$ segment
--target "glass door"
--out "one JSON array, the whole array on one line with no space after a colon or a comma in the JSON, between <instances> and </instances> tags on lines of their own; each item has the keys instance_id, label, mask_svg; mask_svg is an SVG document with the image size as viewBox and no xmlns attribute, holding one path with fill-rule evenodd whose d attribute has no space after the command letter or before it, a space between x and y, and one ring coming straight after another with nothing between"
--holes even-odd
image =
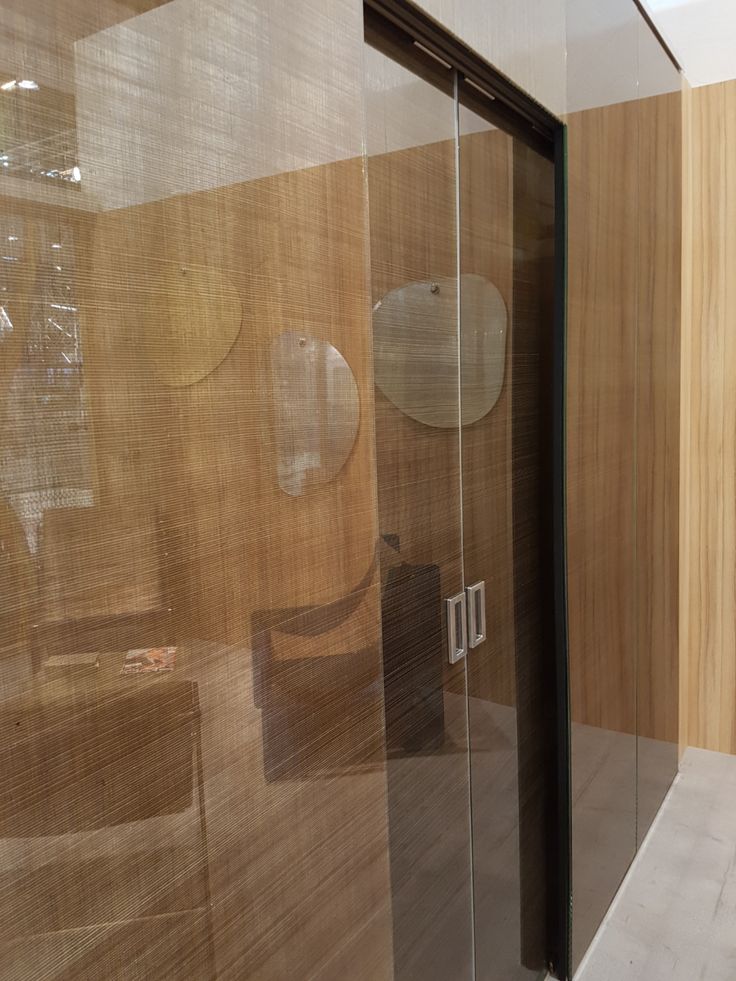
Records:
<instances>
[{"instance_id":1,"label":"glass door","mask_svg":"<svg viewBox=\"0 0 736 981\"><path fill-rule=\"evenodd\" d=\"M567 907L559 898L558 727L554 557L555 363L555 167L552 148L536 138L521 139L486 95L456 72L423 55L390 32L369 29L366 56L367 159L373 323L378 510L382 552L382 614L395 978L465 978L530 981L561 963L551 952Z\"/></svg>"},{"instance_id":2,"label":"glass door","mask_svg":"<svg viewBox=\"0 0 736 981\"><path fill-rule=\"evenodd\" d=\"M554 162L489 122L487 117L462 104L459 116L460 251L463 550L469 630L466 664L472 809L476 977L508 981L535 978L546 972L549 947L547 913L556 847L548 832L553 823L555 744L546 702L554 694L553 579L550 573L552 436L550 432L554 319Z\"/></svg>"},{"instance_id":3,"label":"glass door","mask_svg":"<svg viewBox=\"0 0 736 981\"><path fill-rule=\"evenodd\" d=\"M395 979L473 979L470 806L465 665L461 654L451 664L447 644L448 626L455 630L454 650L461 648L465 626L444 614L447 599L464 595L459 413L460 409L456 104L452 83L437 87L375 48L366 45L367 160L375 390L375 424L382 597L382 639L386 725L388 807Z\"/></svg>"}]
</instances>

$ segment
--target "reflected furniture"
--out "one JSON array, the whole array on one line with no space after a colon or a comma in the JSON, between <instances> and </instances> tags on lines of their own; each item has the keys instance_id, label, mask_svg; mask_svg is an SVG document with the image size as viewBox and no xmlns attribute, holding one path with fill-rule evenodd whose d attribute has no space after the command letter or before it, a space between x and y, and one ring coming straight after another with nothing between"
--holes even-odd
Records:
<instances>
[{"instance_id":1,"label":"reflected furniture","mask_svg":"<svg viewBox=\"0 0 736 981\"><path fill-rule=\"evenodd\" d=\"M30 690L0 706L0 766L4 777L0 793L0 856L5 884L0 912L4 926L2 962L13 967L9 976L30 977L30 964L53 964L54 978L77 981L117 977L125 960L135 960L138 977L214 978L198 685L172 675L121 677L122 654L101 654L98 668L66 675L37 676ZM166 974L174 963L187 966L187 973Z\"/></svg>"},{"instance_id":2,"label":"reflected furniture","mask_svg":"<svg viewBox=\"0 0 736 981\"><path fill-rule=\"evenodd\" d=\"M381 638L377 638L370 614L372 597L364 585L336 602L319 606L259 612L253 617L254 699L261 711L264 769L267 780L302 778L326 773L353 772L355 768L380 764L385 756L434 751L442 746L444 735L442 617L440 575L438 566L401 563L388 569L381 593ZM360 738L361 703L369 704L383 698L386 724L385 744Z\"/></svg>"},{"instance_id":3,"label":"reflected furniture","mask_svg":"<svg viewBox=\"0 0 736 981\"><path fill-rule=\"evenodd\" d=\"M171 608L165 576L164 538L161 526L140 508L113 507L65 508L48 510L44 514L39 538L40 612L34 640L34 663L36 670L51 656L74 652L117 651L171 643Z\"/></svg>"}]
</instances>

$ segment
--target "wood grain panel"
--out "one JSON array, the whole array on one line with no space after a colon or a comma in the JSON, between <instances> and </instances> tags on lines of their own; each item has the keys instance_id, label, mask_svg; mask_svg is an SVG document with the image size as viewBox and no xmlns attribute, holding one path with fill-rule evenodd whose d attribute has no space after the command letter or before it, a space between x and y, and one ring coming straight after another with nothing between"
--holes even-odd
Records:
<instances>
[{"instance_id":1,"label":"wood grain panel","mask_svg":"<svg viewBox=\"0 0 736 981\"><path fill-rule=\"evenodd\" d=\"M688 236L685 247L691 281L685 289L688 306L684 320L682 368L683 377L682 446L684 469L682 481L682 533L681 650L684 691L683 743L724 752L736 752L736 599L733 586L736 533L733 510L736 445L734 379L736 348L730 329L736 307L736 282L732 273L736 262L736 242L730 204L736 183L736 160L734 156L736 83L729 82L693 90L689 97L691 133L688 145Z\"/></svg>"},{"instance_id":2,"label":"wood grain panel","mask_svg":"<svg viewBox=\"0 0 736 981\"><path fill-rule=\"evenodd\" d=\"M679 449L681 288L681 189L682 179L681 96L678 92L639 101L639 262L637 353L637 523L638 731L643 737L678 742Z\"/></svg>"},{"instance_id":3,"label":"wood grain panel","mask_svg":"<svg viewBox=\"0 0 736 981\"><path fill-rule=\"evenodd\" d=\"M680 90L638 101L639 137L639 260L637 344L637 417L636 542L638 799L637 837L642 841L677 771L679 726L679 493L681 281L682 223L682 98Z\"/></svg>"},{"instance_id":4,"label":"wood grain panel","mask_svg":"<svg viewBox=\"0 0 736 981\"><path fill-rule=\"evenodd\" d=\"M691 461L692 429L690 422L692 410L692 335L693 231L694 224L692 175L693 169L692 106L692 87L684 80L682 110L682 163L683 173L682 202L682 222L681 363L680 488L679 531L679 748L681 758L688 744L689 706L689 664L688 649L690 630L690 614L689 591L691 587L690 548L691 521L689 484Z\"/></svg>"},{"instance_id":5,"label":"wood grain panel","mask_svg":"<svg viewBox=\"0 0 736 981\"><path fill-rule=\"evenodd\" d=\"M25 732L34 766L14 770L2 806L22 832L16 844L3 840L2 953L17 978L180 977L290 977L296 969L321 978L341 978L349 962L365 980L392 975L392 948L378 580L372 576L377 534L365 184L361 160L78 219L85 229L57 262L76 264L86 407L90 423L91 501L67 514L51 510L23 599L37 577L45 611L57 631L55 652L71 658L89 650L89 621L108 621L114 626L112 647L95 646L101 667L58 678L43 670L17 684L5 656L1 680L4 730ZM328 340L343 353L356 377L362 418L354 450L336 479L294 499L278 488L268 351L271 339L285 329ZM244 321L233 350L204 380L188 387L169 387L159 379L146 337L177 304L167 270L214 268L242 297ZM145 610L163 601L171 607L160 638L179 648L173 682L189 683L198 700L198 735L183 767L180 740L159 712L167 738L152 742L146 770L124 756L130 734L152 732L134 680L120 675L124 650L149 642L130 606ZM363 583L344 630L322 629L321 644L287 630L277 648L284 665L278 690L264 691L262 636L253 634L258 615L276 614L288 622L301 607L332 603ZM22 801L35 819L50 745L64 763L54 767L54 803L46 816L44 864ZM98 804L107 794L144 807L146 818L122 816L119 827ZM10 291L20 304L39 304L39 285L33 276ZM59 209L10 204L37 222L61 223ZM40 415L22 437L32 449L54 435ZM55 436L56 449L73 456L84 437L71 429ZM150 912L172 922L165 939L145 926ZM77 843L71 850L55 844L72 823ZM40 666L51 652L45 633L35 646ZM4 438L20 436L17 420L5 421ZM186 781L191 803L172 800ZM23 637L23 663L30 661L31 644ZM31 390L32 381L15 373L13 381ZM87 750L91 724L98 757ZM94 842L84 815L95 815ZM274 780L274 758L287 761ZM278 746L265 735L278 729Z\"/></svg>"},{"instance_id":6,"label":"wood grain panel","mask_svg":"<svg viewBox=\"0 0 736 981\"><path fill-rule=\"evenodd\" d=\"M576 913L574 935L575 959L581 957L621 880L640 839L648 827L676 771L678 726L679 461L681 273L681 96L674 93L592 110L569 117L569 154L568 497L569 616L573 762L573 874ZM594 780L587 768L598 757Z\"/></svg>"},{"instance_id":7,"label":"wood grain panel","mask_svg":"<svg viewBox=\"0 0 736 981\"><path fill-rule=\"evenodd\" d=\"M475 649L468 663L468 683L472 697L506 705L516 704L515 654L513 612L513 550L511 452L511 401L513 340L513 140L498 130L462 135L460 145L461 224L461 272L481 274L497 286L505 302L509 320L503 386L494 408L477 424L463 427L462 440L463 555L466 584L485 581L487 622L492 625L486 641Z\"/></svg>"},{"instance_id":8,"label":"wood grain panel","mask_svg":"<svg viewBox=\"0 0 736 981\"><path fill-rule=\"evenodd\" d=\"M574 114L569 120L569 233L567 438L569 605L569 629L572 720L621 732L635 733L636 639L634 593L635 520L636 332L637 300L637 155L630 150L638 145L636 112L626 103Z\"/></svg>"},{"instance_id":9,"label":"wood grain panel","mask_svg":"<svg viewBox=\"0 0 736 981\"><path fill-rule=\"evenodd\" d=\"M370 338L366 332L368 302L362 221L364 188L359 160L212 192L171 199L127 212L115 212L98 220L96 231L98 309L111 325L107 333L89 339L106 346L91 353L104 382L100 391L102 434L109 457L106 476L109 495L140 492L150 505L159 497L172 533L173 562L186 563L189 572L181 577L175 602L192 630L214 639L235 640L248 632L252 610L332 602L360 581L372 563L375 546ZM330 342L343 354L356 377L361 405L361 423L354 450L338 478L299 498L287 495L278 487L271 374L268 356L270 340L288 329ZM155 305L166 302L159 290L169 268L218 268L243 298L243 326L229 356L203 382L176 390L160 383L141 338L143 331L156 330ZM136 461L138 491L125 476L131 457ZM167 480L158 481L163 456Z\"/></svg>"},{"instance_id":10,"label":"wood grain panel","mask_svg":"<svg viewBox=\"0 0 736 981\"><path fill-rule=\"evenodd\" d=\"M645 737L673 741L677 731L679 398L681 114L680 93L575 114L570 119L570 266L568 342L568 460L571 682L574 721L630 733L638 731Z\"/></svg>"},{"instance_id":11,"label":"wood grain panel","mask_svg":"<svg viewBox=\"0 0 736 981\"><path fill-rule=\"evenodd\" d=\"M577 965L595 933L635 853L636 843L636 483L637 308L638 175L636 103L625 103L573 114L568 120L569 210L568 214L567 467L569 665L572 726L572 832L573 962ZM593 805L587 792L590 760L597 758L597 779L606 792Z\"/></svg>"}]
</instances>

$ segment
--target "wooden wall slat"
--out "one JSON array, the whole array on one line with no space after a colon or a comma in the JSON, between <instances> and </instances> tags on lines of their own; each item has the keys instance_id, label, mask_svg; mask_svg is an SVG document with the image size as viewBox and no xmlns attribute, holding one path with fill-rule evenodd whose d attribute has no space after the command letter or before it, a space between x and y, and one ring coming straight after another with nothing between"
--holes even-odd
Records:
<instances>
[{"instance_id":1,"label":"wooden wall slat","mask_svg":"<svg viewBox=\"0 0 736 981\"><path fill-rule=\"evenodd\" d=\"M736 466L736 349L732 326L736 310L736 238L734 217L736 202L736 81L695 89L686 98L686 182L687 226L685 240L686 277L682 359L682 455L683 459L681 525L681 674L683 687L681 743L724 752L736 753L736 527L734 470Z\"/></svg>"}]
</instances>

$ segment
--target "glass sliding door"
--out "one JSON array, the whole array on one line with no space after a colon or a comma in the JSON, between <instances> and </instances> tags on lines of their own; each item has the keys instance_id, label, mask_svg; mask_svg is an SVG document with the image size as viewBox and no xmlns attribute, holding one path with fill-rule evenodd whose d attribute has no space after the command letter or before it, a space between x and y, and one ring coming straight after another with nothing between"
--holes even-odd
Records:
<instances>
[{"instance_id":1,"label":"glass sliding door","mask_svg":"<svg viewBox=\"0 0 736 981\"><path fill-rule=\"evenodd\" d=\"M383 654L388 756L388 801L395 977L468 978L527 981L564 966L566 899L555 892L560 882L559 828L565 819L556 751L568 728L557 702L554 527L555 489L556 392L560 387L555 312L556 183L552 147L532 135L528 142L499 128L499 112L480 90L385 29L371 27L365 56L379 529L382 541Z\"/></svg>"},{"instance_id":2,"label":"glass sliding door","mask_svg":"<svg viewBox=\"0 0 736 981\"><path fill-rule=\"evenodd\" d=\"M555 828L555 742L558 737L553 711L555 683L552 535L555 191L554 162L462 105L459 148L461 263L462 434L463 546L465 580L468 587L470 635L466 662L471 766L476 976L495 979L530 979L546 974L549 945L548 907L556 857Z\"/></svg>"},{"instance_id":3,"label":"glass sliding door","mask_svg":"<svg viewBox=\"0 0 736 981\"><path fill-rule=\"evenodd\" d=\"M447 653L448 618L443 614L445 600L464 593L459 413L460 407L458 283L456 110L452 82L440 89L369 45L366 49L367 158L375 388L375 420L381 579L390 856L396 979L473 979L470 811L465 663L450 663ZM456 646L462 646L463 623L456 628Z\"/></svg>"}]
</instances>

